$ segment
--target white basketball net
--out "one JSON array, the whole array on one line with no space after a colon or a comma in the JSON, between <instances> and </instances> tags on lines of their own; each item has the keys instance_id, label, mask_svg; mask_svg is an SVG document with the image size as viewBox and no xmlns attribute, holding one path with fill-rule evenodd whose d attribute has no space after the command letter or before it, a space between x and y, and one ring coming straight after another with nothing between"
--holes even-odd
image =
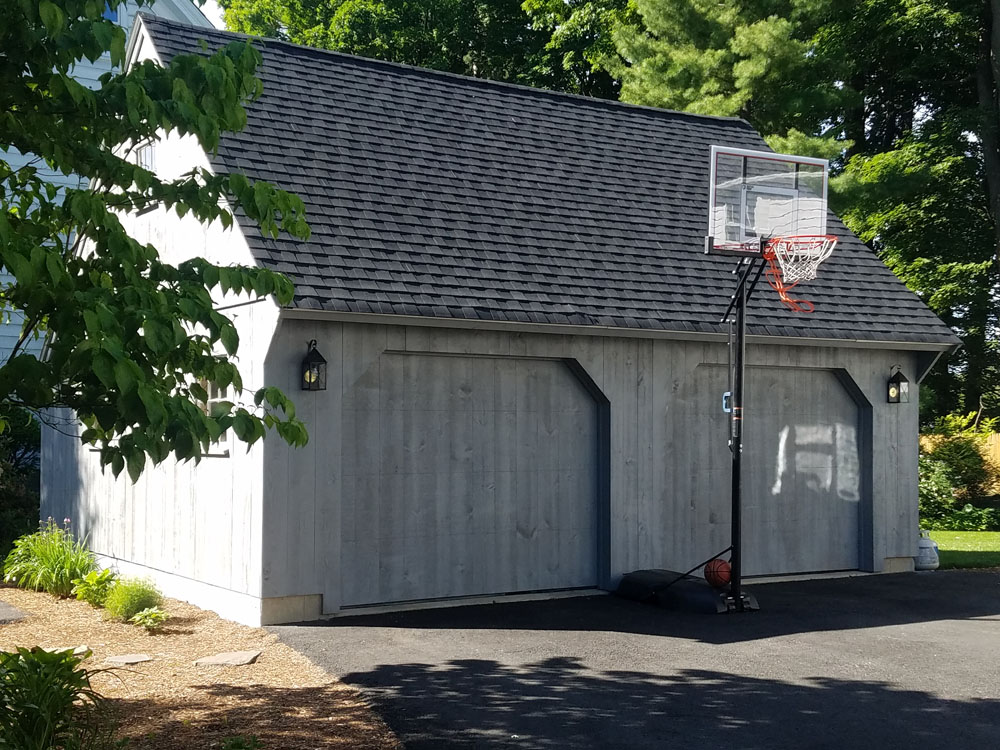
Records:
<instances>
[{"instance_id":1,"label":"white basketball net","mask_svg":"<svg viewBox=\"0 0 1000 750\"><path fill-rule=\"evenodd\" d=\"M784 286L788 287L801 281L816 279L818 266L831 255L837 243L837 237L829 235L800 235L780 237L768 241L765 252L772 253L781 269L781 275Z\"/></svg>"}]
</instances>

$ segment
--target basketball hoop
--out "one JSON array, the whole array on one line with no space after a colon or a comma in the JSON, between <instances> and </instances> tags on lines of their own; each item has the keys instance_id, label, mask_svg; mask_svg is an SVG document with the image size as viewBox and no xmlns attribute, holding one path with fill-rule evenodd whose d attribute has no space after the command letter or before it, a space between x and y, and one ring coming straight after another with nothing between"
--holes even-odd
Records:
<instances>
[{"instance_id":1,"label":"basketball hoop","mask_svg":"<svg viewBox=\"0 0 1000 750\"><path fill-rule=\"evenodd\" d=\"M742 513L743 495L742 462L745 424L745 390L748 302L763 275L785 306L795 312L813 313L813 303L792 297L788 292L798 283L816 278L818 266L832 254L838 239L827 233L828 204L827 197L829 163L822 159L712 145L709 181L708 227L703 252L739 258L733 272L739 279L720 322L729 324L730 389L723 397L724 408L729 414L729 447L732 461L730 579L725 611L746 611L759 608L752 596L742 588Z\"/></svg>"},{"instance_id":2,"label":"basketball hoop","mask_svg":"<svg viewBox=\"0 0 1000 750\"><path fill-rule=\"evenodd\" d=\"M815 307L808 300L794 299L787 292L798 283L816 278L819 265L832 254L838 239L832 235L794 235L777 237L767 241L764 247L763 256L769 266L765 272L769 285L777 292L783 304L793 311L811 313Z\"/></svg>"}]
</instances>

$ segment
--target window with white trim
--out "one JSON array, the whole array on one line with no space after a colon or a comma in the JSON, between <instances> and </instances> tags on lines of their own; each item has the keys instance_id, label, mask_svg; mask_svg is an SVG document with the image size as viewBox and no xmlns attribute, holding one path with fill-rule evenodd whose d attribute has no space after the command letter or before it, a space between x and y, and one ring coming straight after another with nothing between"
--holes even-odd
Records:
<instances>
[{"instance_id":1,"label":"window with white trim","mask_svg":"<svg viewBox=\"0 0 1000 750\"><path fill-rule=\"evenodd\" d=\"M201 384L208 396L208 400L202 405L206 414L211 414L212 407L215 403L224 402L231 402L230 386L221 387L216 384L202 380ZM226 430L220 437L219 441L210 446L206 456L226 457L230 456L231 439L230 430Z\"/></svg>"},{"instance_id":2,"label":"window with white trim","mask_svg":"<svg viewBox=\"0 0 1000 750\"><path fill-rule=\"evenodd\" d=\"M150 171L155 171L154 147L152 141L145 141L135 147L134 156L135 154L135 163L139 166Z\"/></svg>"}]
</instances>

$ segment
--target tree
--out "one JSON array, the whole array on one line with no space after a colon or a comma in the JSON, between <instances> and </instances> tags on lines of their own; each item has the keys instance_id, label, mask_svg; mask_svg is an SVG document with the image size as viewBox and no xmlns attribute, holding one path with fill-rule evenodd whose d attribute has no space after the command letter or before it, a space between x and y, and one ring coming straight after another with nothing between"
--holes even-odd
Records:
<instances>
[{"instance_id":1,"label":"tree","mask_svg":"<svg viewBox=\"0 0 1000 750\"><path fill-rule=\"evenodd\" d=\"M611 76L596 64L599 57L611 51L609 29L614 14L625 7L626 0L583 1L541 0L520 0L221 0L228 27L236 31L277 38L317 47L472 76L591 95L614 97L618 90Z\"/></svg>"},{"instance_id":2,"label":"tree","mask_svg":"<svg viewBox=\"0 0 1000 750\"><path fill-rule=\"evenodd\" d=\"M529 18L532 28L544 31L548 39L544 48L544 56L535 68L537 84L553 89L603 98L618 99L621 84L610 72L614 70L617 53L612 36L613 29L636 18L628 0L524 0L522 7Z\"/></svg>"},{"instance_id":3,"label":"tree","mask_svg":"<svg viewBox=\"0 0 1000 750\"><path fill-rule=\"evenodd\" d=\"M1000 0L949 0L932 4L918 0L753 0L749 2L706 0L636 0L636 14L613 29L619 59L610 58L625 100L703 113L744 117L765 134L776 150L824 156L834 161L833 203L846 221L962 338L965 346L927 381L926 418L957 410L1000 414L1000 351L997 340L997 309L1000 269Z\"/></svg>"},{"instance_id":4,"label":"tree","mask_svg":"<svg viewBox=\"0 0 1000 750\"><path fill-rule=\"evenodd\" d=\"M794 128L811 135L820 130L831 107L841 106L847 95L825 74L831 61L814 59L809 41L816 29L815 0L720 2L716 0L636 0L636 14L614 29L614 37L621 60L614 69L622 81L622 100L706 114L744 117L766 134L784 134Z\"/></svg>"},{"instance_id":5,"label":"tree","mask_svg":"<svg viewBox=\"0 0 1000 750\"><path fill-rule=\"evenodd\" d=\"M242 389L240 373L232 358L240 344L234 324L214 306L212 291L273 297L283 304L292 300L292 284L280 275L260 268L215 266L200 258L174 266L162 260L155 247L137 241L122 227L121 214L161 205L180 215L232 226L234 210L241 210L271 236L284 231L301 238L309 235L300 199L240 174L214 174L201 168L168 182L129 159L130 146L168 134L194 136L208 152L216 148L223 132L240 130L247 121L243 105L259 94L261 85L254 72L261 55L248 43L236 42L213 54L176 56L165 68L146 60L125 72L104 74L96 91L85 88L71 76L75 62L108 54L117 69L125 62L125 32L104 18L105 0L11 0L0 7L0 145L34 157L17 170L0 159L0 260L13 278L0 289L0 304L25 317L20 339L0 369L0 403L5 413L18 406L37 412L55 407L70 408L84 424L83 441L100 448L100 460L118 475L125 467L134 481L148 460L158 464L171 453L179 459L197 459L227 428L250 444L272 427L290 444L303 444L308 437L288 398L276 388L262 388L248 404L221 402L206 413L205 382ZM91 188L57 190L42 175L41 167L90 181ZM25 353L23 343L39 333L46 338L46 357ZM116 10L125 0L107 0L107 5Z\"/></svg>"}]
</instances>

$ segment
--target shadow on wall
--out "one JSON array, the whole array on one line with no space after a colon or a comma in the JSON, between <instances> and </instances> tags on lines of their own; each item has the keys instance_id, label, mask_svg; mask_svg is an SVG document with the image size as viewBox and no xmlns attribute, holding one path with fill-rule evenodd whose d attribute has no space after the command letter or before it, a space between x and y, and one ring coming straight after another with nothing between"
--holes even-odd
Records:
<instances>
[{"instance_id":1,"label":"shadow on wall","mask_svg":"<svg viewBox=\"0 0 1000 750\"><path fill-rule=\"evenodd\" d=\"M40 465L41 477L41 519L52 518L59 523L69 517L74 533L80 538L89 537L96 521L91 508L81 501L85 490L84 468L81 463L79 433L79 424L69 409L53 409L46 412L42 429L42 445Z\"/></svg>"},{"instance_id":2,"label":"shadow on wall","mask_svg":"<svg viewBox=\"0 0 1000 750\"><path fill-rule=\"evenodd\" d=\"M731 616L678 613L609 596L471 606L336 618L304 626L284 626L290 639L299 638L295 631L331 628L357 629L360 633L377 628L504 630L613 632L655 635L715 644L738 643L799 633L850 630L901 624L1000 616L1000 587L995 571L939 571L931 573L910 573L750 585L763 608L757 613Z\"/></svg>"},{"instance_id":3,"label":"shadow on wall","mask_svg":"<svg viewBox=\"0 0 1000 750\"><path fill-rule=\"evenodd\" d=\"M593 672L574 658L554 658L513 668L491 660L455 660L439 666L412 664L379 667L369 672L345 675L345 681L363 687L409 750L440 748L512 748L542 750L553 748L832 748L897 748L959 740L962 747L996 746L995 722L1000 713L1000 700L947 700L922 691L897 689L883 682L814 678L798 683L744 677L707 670L689 670L663 677L637 672Z\"/></svg>"}]
</instances>

